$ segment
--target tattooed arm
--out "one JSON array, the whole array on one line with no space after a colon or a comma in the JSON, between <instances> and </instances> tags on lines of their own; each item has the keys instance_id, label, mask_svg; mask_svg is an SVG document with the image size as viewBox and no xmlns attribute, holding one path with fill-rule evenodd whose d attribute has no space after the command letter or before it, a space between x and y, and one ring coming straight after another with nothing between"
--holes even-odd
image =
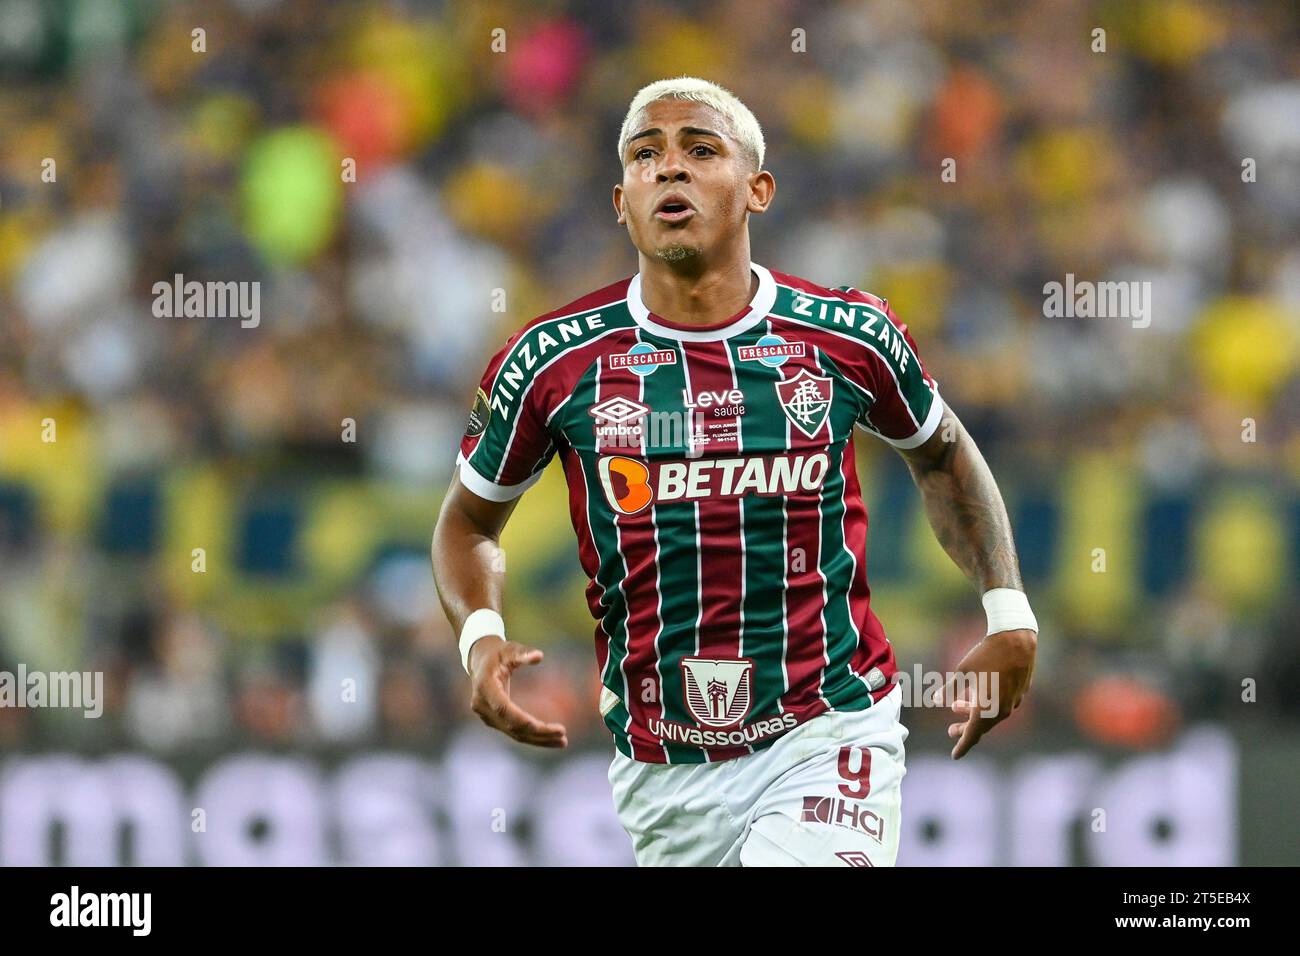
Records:
<instances>
[{"instance_id":1,"label":"tattooed arm","mask_svg":"<svg viewBox=\"0 0 1300 956\"><path fill-rule=\"evenodd\" d=\"M945 408L939 427L927 441L915 449L900 450L921 493L928 519L941 546L982 593L998 587L1023 591L1009 518L996 482L975 443L951 409ZM1038 634L1029 628L996 632L978 643L959 663L957 672L984 674L993 685L989 701L962 700L954 694L953 681L945 685L943 696L962 721L949 726L949 737L960 738L951 753L958 760L989 730L1019 706L1032 680Z\"/></svg>"},{"instance_id":2,"label":"tattooed arm","mask_svg":"<svg viewBox=\"0 0 1300 956\"><path fill-rule=\"evenodd\" d=\"M938 540L952 559L982 592L995 588L1022 588L1010 523L1001 495L993 476L975 443L951 409L945 408L939 427L925 443L914 449L900 451L922 496L929 522Z\"/></svg>"}]
</instances>

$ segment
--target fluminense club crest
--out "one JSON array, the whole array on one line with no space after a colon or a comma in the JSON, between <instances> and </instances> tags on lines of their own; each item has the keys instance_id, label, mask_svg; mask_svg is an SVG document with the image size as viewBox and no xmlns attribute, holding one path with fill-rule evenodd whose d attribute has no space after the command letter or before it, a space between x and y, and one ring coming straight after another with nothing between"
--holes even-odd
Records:
<instances>
[{"instance_id":1,"label":"fluminense club crest","mask_svg":"<svg viewBox=\"0 0 1300 956\"><path fill-rule=\"evenodd\" d=\"M813 375L806 369L802 369L794 377L775 382L775 386L780 403L786 415L795 426L809 438L814 438L826 422L831 405L833 383L830 377Z\"/></svg>"},{"instance_id":2,"label":"fluminense club crest","mask_svg":"<svg viewBox=\"0 0 1300 956\"><path fill-rule=\"evenodd\" d=\"M747 714L752 702L751 675L753 664L752 660L684 658L680 665L683 673L685 702L691 714L700 724L711 727L728 727L739 723Z\"/></svg>"}]
</instances>

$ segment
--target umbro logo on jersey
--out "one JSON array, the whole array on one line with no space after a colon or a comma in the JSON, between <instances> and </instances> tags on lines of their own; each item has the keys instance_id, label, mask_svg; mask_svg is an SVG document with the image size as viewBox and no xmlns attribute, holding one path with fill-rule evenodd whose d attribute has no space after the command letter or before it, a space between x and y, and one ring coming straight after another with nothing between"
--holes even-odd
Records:
<instances>
[{"instance_id":1,"label":"umbro logo on jersey","mask_svg":"<svg viewBox=\"0 0 1300 956\"><path fill-rule=\"evenodd\" d=\"M829 456L825 451L810 455L789 453L777 455L653 462L617 455L602 457L598 464L598 474L608 502L615 511L627 515L637 514L653 503L662 504L711 498L735 498L749 495L760 496L788 495L816 491L821 488L829 468Z\"/></svg>"},{"instance_id":2,"label":"umbro logo on jersey","mask_svg":"<svg viewBox=\"0 0 1300 956\"><path fill-rule=\"evenodd\" d=\"M601 421L613 424L622 424L641 418L651 410L645 405L625 397L613 397L589 408L589 414Z\"/></svg>"},{"instance_id":3,"label":"umbro logo on jersey","mask_svg":"<svg viewBox=\"0 0 1300 956\"><path fill-rule=\"evenodd\" d=\"M826 422L831 405L833 381L828 377L812 375L807 369L801 369L795 377L774 383L780 403L786 415L795 426L809 438L814 438Z\"/></svg>"},{"instance_id":4,"label":"umbro logo on jersey","mask_svg":"<svg viewBox=\"0 0 1300 956\"><path fill-rule=\"evenodd\" d=\"M646 343L642 342L634 345L626 353L612 354L606 357L609 369L618 369L629 368L637 375L646 376L652 373L658 365L677 364L677 353L673 350L659 350Z\"/></svg>"},{"instance_id":5,"label":"umbro logo on jersey","mask_svg":"<svg viewBox=\"0 0 1300 956\"><path fill-rule=\"evenodd\" d=\"M644 438L644 420L650 409L644 404L622 396L615 396L589 408L589 414L595 418L595 436L598 449L628 449L640 447Z\"/></svg>"}]
</instances>

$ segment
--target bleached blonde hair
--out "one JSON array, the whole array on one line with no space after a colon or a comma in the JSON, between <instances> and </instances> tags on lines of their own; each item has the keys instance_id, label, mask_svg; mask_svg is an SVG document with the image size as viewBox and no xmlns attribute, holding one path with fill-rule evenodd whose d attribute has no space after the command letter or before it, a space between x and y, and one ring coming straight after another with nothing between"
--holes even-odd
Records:
<instances>
[{"instance_id":1,"label":"bleached blonde hair","mask_svg":"<svg viewBox=\"0 0 1300 956\"><path fill-rule=\"evenodd\" d=\"M640 113L652 103L662 99L671 98L694 101L710 107L726 119L730 127L728 131L755 165L756 170L762 169L765 153L765 142L761 127L751 110L730 91L714 83L695 77L682 76L676 78L660 80L645 86L633 98L621 128L618 145L619 160L622 165L629 138L636 132L631 126Z\"/></svg>"}]
</instances>

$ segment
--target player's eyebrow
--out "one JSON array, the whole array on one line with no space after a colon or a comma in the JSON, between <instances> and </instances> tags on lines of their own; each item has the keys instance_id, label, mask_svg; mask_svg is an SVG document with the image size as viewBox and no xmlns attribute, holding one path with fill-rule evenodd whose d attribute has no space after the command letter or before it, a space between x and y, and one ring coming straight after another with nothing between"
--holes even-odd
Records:
<instances>
[{"instance_id":1,"label":"player's eyebrow","mask_svg":"<svg viewBox=\"0 0 1300 956\"><path fill-rule=\"evenodd\" d=\"M630 137L628 141L629 145L637 139L659 135L662 135L663 131L659 128L648 128Z\"/></svg>"},{"instance_id":2,"label":"player's eyebrow","mask_svg":"<svg viewBox=\"0 0 1300 956\"><path fill-rule=\"evenodd\" d=\"M680 132L685 135L702 135L712 137L721 141L724 137L719 133L705 128L693 127L681 127ZM653 136L663 135L663 130L657 127L645 129L629 138L628 143L630 145L636 140L641 138Z\"/></svg>"}]
</instances>

